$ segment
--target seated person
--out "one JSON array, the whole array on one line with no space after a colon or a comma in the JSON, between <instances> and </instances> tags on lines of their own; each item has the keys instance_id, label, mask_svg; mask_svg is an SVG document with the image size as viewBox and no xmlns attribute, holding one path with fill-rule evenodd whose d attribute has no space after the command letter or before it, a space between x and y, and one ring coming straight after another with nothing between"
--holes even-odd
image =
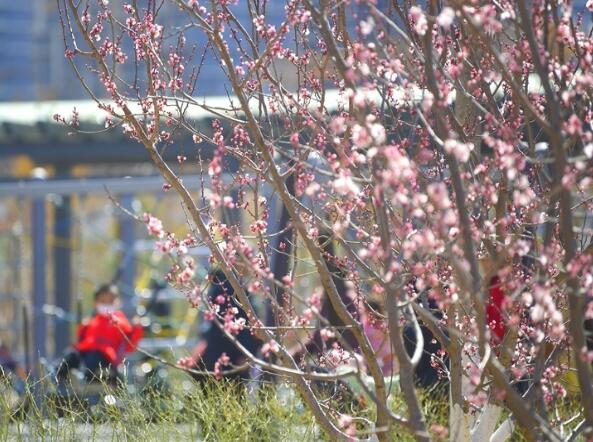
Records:
<instances>
[{"instance_id":1,"label":"seated person","mask_svg":"<svg viewBox=\"0 0 593 442\"><path fill-rule=\"evenodd\" d=\"M95 312L93 317L84 319L77 332L77 343L68 349L58 367L57 374L58 379L64 379L71 368L79 368L82 362L85 368L85 375L88 381L94 379L101 369L108 369L112 379L118 365L122 363L126 353L133 351L144 333L138 317L134 318L132 326L121 310L118 310L118 291L116 286L107 284L99 287L94 294Z\"/></svg>"}]
</instances>

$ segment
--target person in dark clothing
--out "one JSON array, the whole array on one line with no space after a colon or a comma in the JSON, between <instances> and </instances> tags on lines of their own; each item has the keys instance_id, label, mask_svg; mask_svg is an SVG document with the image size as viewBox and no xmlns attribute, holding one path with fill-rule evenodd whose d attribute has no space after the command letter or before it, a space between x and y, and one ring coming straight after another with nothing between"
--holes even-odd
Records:
<instances>
[{"instance_id":1,"label":"person in dark clothing","mask_svg":"<svg viewBox=\"0 0 593 442\"><path fill-rule=\"evenodd\" d=\"M25 383L27 376L24 367L16 361L9 349L1 340L0 342L0 379L4 378L10 381L13 387L19 394L23 394L25 390Z\"/></svg>"},{"instance_id":2,"label":"person in dark clothing","mask_svg":"<svg viewBox=\"0 0 593 442\"><path fill-rule=\"evenodd\" d=\"M486 318L489 329L490 327L491 340L490 345L497 346L503 341L507 328L504 321L503 308L505 296L502 284L498 276L491 277L486 306ZM416 381L419 386L428 387L435 384L441 380L437 368L433 366L432 355L436 355L438 351L442 348L439 342L435 338L432 332L419 320L424 342L424 350L420 361L416 369ZM408 325L404 330L404 342L407 353L411 356L414 352L416 345L416 333L412 325ZM434 317L438 320L442 318L442 313L438 308L433 300L429 296L419 297L419 300L426 309L430 310ZM444 363L448 363L447 358Z\"/></svg>"},{"instance_id":3,"label":"person in dark clothing","mask_svg":"<svg viewBox=\"0 0 593 442\"><path fill-rule=\"evenodd\" d=\"M418 386L423 387L430 387L442 381L437 366L433 365L433 355L437 355L442 348L441 344L437 341L430 329L419 320L420 329L423 337L424 343L423 352L415 371L415 381ZM404 345L409 356L413 355L416 348L417 342L416 332L413 325L407 325L404 330L403 335ZM434 301L427 296L419 297L419 300L426 309L430 310L433 315L437 320L442 317L442 313L437 307ZM448 363L446 357L444 363Z\"/></svg>"},{"instance_id":4,"label":"person in dark clothing","mask_svg":"<svg viewBox=\"0 0 593 442\"><path fill-rule=\"evenodd\" d=\"M203 321L200 325L200 340L192 353L190 361L183 364L199 370L214 372L217 364L224 353L228 359L228 366L221 367L222 371L230 370L235 366L240 366L246 363L246 357L226 335L214 321ZM223 270L216 270L209 275L210 285L208 293L208 301L213 305L219 305L219 314L224 316L228 309L236 308L235 320L244 318L246 325L248 321L247 314L234 299L234 291ZM246 326L236 336L237 341L251 353L256 354L258 347L258 340ZM244 370L225 376L226 380L244 382L249 380L249 369L245 368ZM196 380L204 381L206 376L198 375L193 375Z\"/></svg>"},{"instance_id":5,"label":"person in dark clothing","mask_svg":"<svg viewBox=\"0 0 593 442\"><path fill-rule=\"evenodd\" d=\"M0 369L3 372L10 372L20 376L20 372L22 369L13 357L10 351L6 345L0 341Z\"/></svg>"},{"instance_id":6,"label":"person in dark clothing","mask_svg":"<svg viewBox=\"0 0 593 442\"><path fill-rule=\"evenodd\" d=\"M357 306L354 301L349 297L346 282L347 269L340 265L336 257L335 247L330 234L326 233L319 236L319 242L323 249L323 256L328 269L332 276L332 280L336 288L337 293L348 310L352 314L354 318L358 317ZM317 327L313 334L304 343L300 343L289 351L296 360L300 362L305 358L311 358L315 361L321 353L326 349L331 347L333 343L341 341L336 338L332 338L325 341L321 336L321 331L323 327ZM336 327L336 331L340 334L343 341L345 341L352 350L358 351L358 343L351 330L345 329L345 324L340 317L331 302L327 293L324 291L320 312L320 316L326 320L329 327Z\"/></svg>"}]
</instances>

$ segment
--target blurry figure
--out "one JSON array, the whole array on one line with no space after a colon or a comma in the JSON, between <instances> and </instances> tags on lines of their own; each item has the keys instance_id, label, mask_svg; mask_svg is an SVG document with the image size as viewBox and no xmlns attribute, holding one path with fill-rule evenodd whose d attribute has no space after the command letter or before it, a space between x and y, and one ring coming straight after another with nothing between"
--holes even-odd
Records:
<instances>
[{"instance_id":1,"label":"blurry figure","mask_svg":"<svg viewBox=\"0 0 593 442\"><path fill-rule=\"evenodd\" d=\"M358 352L358 343L351 330L347 329L347 325L340 317L324 289L319 315L327 321L328 329L335 334L339 334L341 338L334 337L324 339L321 332L327 327L317 327L313 334L303 343L299 343L289 350L293 357L300 362L308 359L315 363L319 355L337 343L342 347L342 341L346 342L352 351ZM353 317L358 320L358 308L347 285L347 270L339 262L336 257L334 244L329 233L319 235L319 242L323 249L323 256L337 292L342 302Z\"/></svg>"},{"instance_id":2,"label":"blurry figure","mask_svg":"<svg viewBox=\"0 0 593 442\"><path fill-rule=\"evenodd\" d=\"M14 358L8 347L0 340L0 369L5 374L11 373L15 375L19 378L24 380L26 378L26 374L24 369Z\"/></svg>"},{"instance_id":3,"label":"blurry figure","mask_svg":"<svg viewBox=\"0 0 593 442\"><path fill-rule=\"evenodd\" d=\"M101 369L109 370L110 378L115 379L117 367L122 363L126 353L133 351L143 335L143 330L138 317L134 317L131 325L123 312L119 308L117 287L109 284L99 286L94 295L94 315L90 318L86 318L79 327L77 333L77 343L67 350L58 367L57 374L58 379L64 379L72 368L79 369L83 365L86 379L91 380L96 378Z\"/></svg>"},{"instance_id":4,"label":"blurry figure","mask_svg":"<svg viewBox=\"0 0 593 442\"><path fill-rule=\"evenodd\" d=\"M384 377L388 377L398 373L399 369L395 356L393 352L389 336L389 332L387 326L386 321L378 316L383 314L383 310L380 304L375 301L368 301L368 306L364 313L362 322L364 331L367 336L376 356L378 363L382 370Z\"/></svg>"},{"instance_id":5,"label":"blurry figure","mask_svg":"<svg viewBox=\"0 0 593 442\"><path fill-rule=\"evenodd\" d=\"M0 340L0 378L7 378L14 389L18 394L23 394L25 389L25 381L27 376L25 370L22 365L17 362L14 358L8 347Z\"/></svg>"},{"instance_id":6,"label":"blurry figure","mask_svg":"<svg viewBox=\"0 0 593 442\"><path fill-rule=\"evenodd\" d=\"M504 315L505 298L506 298L502 281L498 274L499 267L496 266L491 257L488 255L480 258L480 267L485 276L489 277L488 294L486 305L486 321L490 330L490 344L496 347L502 343L507 330ZM527 268L534 264L525 258L523 265Z\"/></svg>"},{"instance_id":7,"label":"blurry figure","mask_svg":"<svg viewBox=\"0 0 593 442\"><path fill-rule=\"evenodd\" d=\"M193 351L191 357L182 359L182 364L188 367L211 372L231 370L235 366L241 366L247 361L246 357L214 322L203 320L200 325L200 340ZM236 308L237 312L234 316L235 320L244 319L247 325L248 319L246 313L233 298L234 290L222 270L218 269L209 274L210 286L207 297L210 304L219 306L219 314L224 316L228 309ZM254 355L258 348L258 341L246 326L235 337L240 344ZM244 382L249 380L249 366L243 370L226 376L225 379ZM226 355L228 365L216 367L223 354ZM202 381L208 378L201 375L194 375L196 379Z\"/></svg>"},{"instance_id":8,"label":"blurry figure","mask_svg":"<svg viewBox=\"0 0 593 442\"><path fill-rule=\"evenodd\" d=\"M428 327L419 319L418 320L424 343L423 352L415 371L415 381L418 386L423 387L429 387L439 383L439 381L445 382L440 375L440 363L433 359L433 356L437 356L441 351L442 347ZM416 332L413 325L407 325L404 330L403 337L404 345L409 356L412 357L416 348L417 342ZM425 309L430 311L434 317L439 320L443 317L442 313L438 308L435 302L430 297L426 296L419 296L418 301ZM448 360L445 356L443 363L448 364Z\"/></svg>"},{"instance_id":9,"label":"blurry figure","mask_svg":"<svg viewBox=\"0 0 593 442\"><path fill-rule=\"evenodd\" d=\"M490 281L488 301L486 307L486 320L491 332L491 340L493 345L498 345L502 343L506 332L506 327L503 316L503 304L505 300L505 295L502 286L502 282L498 276L493 276Z\"/></svg>"}]
</instances>

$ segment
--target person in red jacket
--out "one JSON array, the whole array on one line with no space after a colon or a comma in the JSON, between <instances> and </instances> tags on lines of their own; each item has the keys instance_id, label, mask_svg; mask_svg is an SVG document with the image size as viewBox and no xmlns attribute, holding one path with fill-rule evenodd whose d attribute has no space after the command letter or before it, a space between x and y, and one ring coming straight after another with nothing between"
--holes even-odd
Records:
<instances>
[{"instance_id":1,"label":"person in red jacket","mask_svg":"<svg viewBox=\"0 0 593 442\"><path fill-rule=\"evenodd\" d=\"M102 369L106 369L113 375L117 366L121 364L126 354L134 350L143 335L143 329L139 322L139 318L135 317L131 324L117 305L118 295L117 286L106 284L99 287L94 294L95 312L93 317L85 319L77 329L77 343L68 349L58 367L57 374L58 379L64 379L72 368L80 368L81 364L84 365L86 379L93 379Z\"/></svg>"},{"instance_id":2,"label":"person in red jacket","mask_svg":"<svg viewBox=\"0 0 593 442\"><path fill-rule=\"evenodd\" d=\"M491 331L492 343L496 345L502 343L506 331L506 327L503 315L503 304L505 300L505 294L502 287L502 282L498 276L495 276L490 279L489 295L488 301L486 307L486 319Z\"/></svg>"}]
</instances>

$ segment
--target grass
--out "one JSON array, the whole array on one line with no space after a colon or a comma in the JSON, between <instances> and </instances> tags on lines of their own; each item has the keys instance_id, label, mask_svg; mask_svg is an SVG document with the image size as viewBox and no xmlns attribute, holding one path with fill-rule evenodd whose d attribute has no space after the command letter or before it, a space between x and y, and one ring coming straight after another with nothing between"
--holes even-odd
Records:
<instances>
[{"instance_id":1,"label":"grass","mask_svg":"<svg viewBox=\"0 0 593 442\"><path fill-rule=\"evenodd\" d=\"M29 384L24 394L19 399L5 382L0 381L0 441L76 441L80 440L99 441L113 440L138 441L200 440L213 441L314 441L326 440L311 414L289 384L262 384L254 393L223 382L213 381L199 384L186 378L176 382L174 387L163 392L155 390L136 391L125 386L112 387L101 385L97 394L80 394L67 400L56 394L55 387L49 379ZM356 400L353 394L341 387L326 386L320 394L323 405L339 412L372 420L375 414L374 407ZM432 420L439 415L434 409L440 410L439 423L445 423L446 417L433 400L425 400L425 410ZM405 406L399 395L393 395L393 410L405 414ZM405 431L395 428L396 440L413 440Z\"/></svg>"},{"instance_id":2,"label":"grass","mask_svg":"<svg viewBox=\"0 0 593 442\"><path fill-rule=\"evenodd\" d=\"M314 419L290 386L286 384L263 384L254 393L220 381L200 384L185 378L166 390L151 390L136 391L128 386L100 386L98 394L74 395L68 401L56 395L55 388L49 380L29 384L22 396L18 397L5 381L0 380L0 441L139 441L143 442L181 440L232 441L296 441L300 442L325 440ZM327 408L373 421L376 410L370 404L358 401L348 392L328 389L322 402ZM420 395L423 410L428 421L428 427L448 428L447 392L423 391ZM575 398L567 398L555 405L556 416L573 416L578 414ZM391 395L391 409L397 414L406 415L406 407L401 394ZM393 439L399 441L413 441L413 437L402 428L393 427ZM517 429L510 440L524 440L521 430ZM568 426L576 426L576 420ZM565 434L571 431L566 427Z\"/></svg>"},{"instance_id":3,"label":"grass","mask_svg":"<svg viewBox=\"0 0 593 442\"><path fill-rule=\"evenodd\" d=\"M262 384L256 392L250 392L235 385L215 381L199 384L186 378L176 382L174 387L163 392L155 390L135 391L126 386L110 387L104 384L98 389L100 394L81 394L67 400L57 395L53 383L48 380L30 384L18 402L14 392L4 383L0 382L0 441L71 441L79 440L100 441L110 440L141 441L197 440L216 441L316 441L325 439L313 417L300 400L291 386L286 384ZM326 386L320 394L324 406L342 413L373 420L375 415L374 407L359 401L349 391L339 387ZM432 421L446 426L446 408L432 399L435 395L429 394L423 400L425 411ZM393 394L392 410L405 415L405 405L399 394ZM414 440L401 429L394 428L396 440Z\"/></svg>"},{"instance_id":4,"label":"grass","mask_svg":"<svg viewBox=\"0 0 593 442\"><path fill-rule=\"evenodd\" d=\"M18 406L5 383L0 394L0 441L70 441L79 440L102 441L109 440L142 441L198 440L219 441L253 440L266 441L298 440L302 441L319 440L318 430L311 415L306 411L290 389L279 387L283 394L279 394L278 387L265 385L253 394L222 382L207 383L201 388L197 388L197 384L186 382L164 394L149 391L135 392L121 386L113 388L103 386L104 390L95 401L83 399L58 400L52 388L45 383L37 383L28 388Z\"/></svg>"}]
</instances>

